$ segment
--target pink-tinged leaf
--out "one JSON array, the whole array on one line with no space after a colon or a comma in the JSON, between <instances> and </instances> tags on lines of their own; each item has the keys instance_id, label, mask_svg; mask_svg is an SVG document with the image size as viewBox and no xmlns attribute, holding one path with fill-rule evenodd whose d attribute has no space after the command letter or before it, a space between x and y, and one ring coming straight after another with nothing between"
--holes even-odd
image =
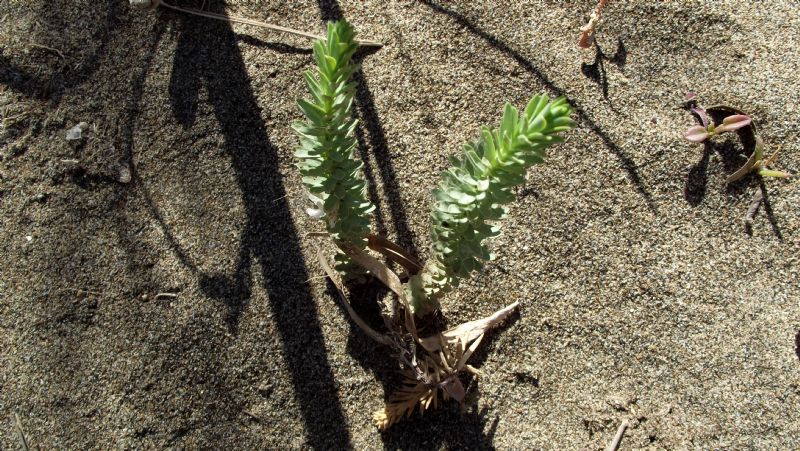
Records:
<instances>
[{"instance_id":1,"label":"pink-tinged leaf","mask_svg":"<svg viewBox=\"0 0 800 451\"><path fill-rule=\"evenodd\" d=\"M690 109L692 110L691 111L700 118L703 127L707 128L709 124L708 116L707 115L706 110L700 107L694 107Z\"/></svg>"},{"instance_id":2,"label":"pink-tinged leaf","mask_svg":"<svg viewBox=\"0 0 800 451\"><path fill-rule=\"evenodd\" d=\"M704 141L708 138L708 133L705 127L700 125L696 125L689 128L685 134L685 138L689 141L697 143L700 143Z\"/></svg>"},{"instance_id":3,"label":"pink-tinged leaf","mask_svg":"<svg viewBox=\"0 0 800 451\"><path fill-rule=\"evenodd\" d=\"M720 133L728 131L733 131L749 125L752 121L751 117L744 115L732 115L727 117L723 120L723 124L716 129L717 133Z\"/></svg>"}]
</instances>

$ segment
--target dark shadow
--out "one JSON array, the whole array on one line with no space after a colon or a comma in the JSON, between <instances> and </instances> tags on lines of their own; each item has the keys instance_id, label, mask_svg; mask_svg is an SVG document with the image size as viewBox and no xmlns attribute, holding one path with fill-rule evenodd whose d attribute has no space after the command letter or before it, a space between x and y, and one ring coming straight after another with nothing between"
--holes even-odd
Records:
<instances>
[{"instance_id":1,"label":"dark shadow","mask_svg":"<svg viewBox=\"0 0 800 451\"><path fill-rule=\"evenodd\" d=\"M115 142L116 148L120 150L122 163L127 165L130 170L131 176L130 189L125 189L119 205L123 206L129 199L138 194L142 194L144 200L152 215L161 227L164 236L172 249L177 249L176 255L181 262L195 271L197 270L180 247L167 226L163 217L158 209L154 205L149 193L145 190L133 163L134 159L133 146L135 125L144 91L145 81L152 67L156 53L156 49L166 29L166 23L158 20L150 35L150 41L137 68L138 72L132 79L130 97L124 106L125 110L121 120L123 127L118 127ZM154 285L149 271L139 271L143 261L147 261L142 245L133 232L136 226L123 214L118 214L118 238L130 255L135 256L128 261L129 269L133 269L135 274L146 274L144 285L131 294L137 298L142 294L138 291L153 291Z\"/></svg>"},{"instance_id":2,"label":"dark shadow","mask_svg":"<svg viewBox=\"0 0 800 451\"><path fill-rule=\"evenodd\" d=\"M205 88L224 139L224 146L231 159L244 202L247 220L240 244L240 254L234 278L211 275L202 277L200 283L204 293L228 305L231 330L236 333L240 316L246 311L251 289L251 257L256 260L260 268L271 307L284 349L284 355L305 424L307 443L315 449L347 448L351 447L347 422L337 397L336 386L325 352L325 345L313 298L307 282L309 278L288 204L276 148L270 141L237 44L237 37L228 23L175 14L174 18L180 34L176 50L169 91L175 117L185 127L191 127L194 121L201 86ZM205 5L208 10L222 10L224 5L220 0Z\"/></svg>"},{"instance_id":3,"label":"dark shadow","mask_svg":"<svg viewBox=\"0 0 800 451\"><path fill-rule=\"evenodd\" d=\"M437 12L449 16L457 23L471 33L481 38L493 47L516 61L521 67L534 76L548 89L557 95L566 97L565 91L556 85L536 66L507 44L488 32L480 28L466 17L459 13L430 0L419 0L425 5ZM586 111L573 100L567 97L567 101L581 121L595 134L600 138L603 143L617 158L622 168L626 171L628 179L643 198L648 208L653 214L658 212L650 193L643 184L635 163L605 132L600 126L591 119ZM624 64L625 58L620 57L620 64ZM623 54L628 54L623 50Z\"/></svg>"},{"instance_id":4,"label":"dark shadow","mask_svg":"<svg viewBox=\"0 0 800 451\"><path fill-rule=\"evenodd\" d=\"M710 157L713 151L713 147L709 142L705 142L703 148L703 155L700 161L693 166L690 170L687 178L684 190L684 196L689 205L696 206L700 205L706 194L708 178L707 170Z\"/></svg>"},{"instance_id":5,"label":"dark shadow","mask_svg":"<svg viewBox=\"0 0 800 451\"><path fill-rule=\"evenodd\" d=\"M389 392L391 388L399 384L397 361L391 356L387 347L377 343L369 337L351 320L347 311L338 301L337 303L341 315L349 320L350 327L347 339L347 354L355 360L362 368L373 374L374 378L382 384L385 393ZM370 327L379 332L385 332L387 328L382 317L379 302L389 294L387 288L380 282L371 277L367 283L348 286L348 300L355 311ZM328 279L326 295L333 299L337 299L338 295L336 289Z\"/></svg>"},{"instance_id":6,"label":"dark shadow","mask_svg":"<svg viewBox=\"0 0 800 451\"><path fill-rule=\"evenodd\" d=\"M477 412L460 412L457 403L446 403L441 409L426 412L422 418L416 413L410 418L394 425L387 431L381 434L384 445L384 450L438 450L442 449L467 450L495 450L493 442L500 417L490 418L487 413L488 408Z\"/></svg>"},{"instance_id":7,"label":"dark shadow","mask_svg":"<svg viewBox=\"0 0 800 451\"><path fill-rule=\"evenodd\" d=\"M409 252L414 258L419 258L419 254L415 244L413 235L408 226L408 219L405 209L405 203L401 195L397 181L397 177L388 147L384 129L381 123L370 88L364 76L363 71L359 69L352 77L356 84L355 115L360 124L357 131L357 138L360 156L365 163L365 175L368 179L371 199L375 204L377 228L379 233L386 234L382 205L375 191L374 175L376 168L380 177L380 183L389 205L388 210L389 216L397 235L396 243ZM374 157L377 168L367 167L368 155L370 151ZM370 53L360 51L356 56L356 61L360 61Z\"/></svg>"},{"instance_id":8,"label":"dark shadow","mask_svg":"<svg viewBox=\"0 0 800 451\"><path fill-rule=\"evenodd\" d=\"M612 57L608 57L603 51L597 41L594 42L595 50L595 58L593 64L582 63L581 70L583 74L601 86L602 92L604 99L608 100L608 83L604 61L608 61L616 65L621 69L623 68L627 59L627 52L623 42L619 37L617 45L617 49L615 53Z\"/></svg>"},{"instance_id":9,"label":"dark shadow","mask_svg":"<svg viewBox=\"0 0 800 451\"><path fill-rule=\"evenodd\" d=\"M796 335L795 338L795 353L797 356L799 361L800 359L800 330L799 330Z\"/></svg>"},{"instance_id":10,"label":"dark shadow","mask_svg":"<svg viewBox=\"0 0 800 451\"><path fill-rule=\"evenodd\" d=\"M36 51L51 56L49 61L41 60L22 64L12 60L3 54L4 50L0 46L0 83L26 96L42 100L49 100L57 104L66 90L84 83L100 66L100 61L107 52L107 46L112 34L126 19L121 10L122 1L108 0L100 4L93 5L93 9L105 12L104 16L92 34L89 44L95 49L76 62L72 53L58 42L35 42L51 48L63 48L62 55L43 47L33 47ZM72 5L54 5L50 2L40 2L39 10L36 15L42 18L41 22L59 28L65 42L69 40L71 26L82 26L84 25L66 23L60 8L68 8ZM29 39L33 43L38 39L32 35ZM58 65L50 62L58 60Z\"/></svg>"},{"instance_id":11,"label":"dark shadow","mask_svg":"<svg viewBox=\"0 0 800 451\"><path fill-rule=\"evenodd\" d=\"M321 13L321 18L323 22L334 21L340 20L344 17L339 4L338 0L317 0L318 6Z\"/></svg>"},{"instance_id":12,"label":"dark shadow","mask_svg":"<svg viewBox=\"0 0 800 451\"><path fill-rule=\"evenodd\" d=\"M313 52L311 48L305 48L297 47L278 42L270 42L261 40L255 37L243 34L240 34L235 37L240 41L253 46L273 51L278 53L289 54L312 54Z\"/></svg>"}]
</instances>

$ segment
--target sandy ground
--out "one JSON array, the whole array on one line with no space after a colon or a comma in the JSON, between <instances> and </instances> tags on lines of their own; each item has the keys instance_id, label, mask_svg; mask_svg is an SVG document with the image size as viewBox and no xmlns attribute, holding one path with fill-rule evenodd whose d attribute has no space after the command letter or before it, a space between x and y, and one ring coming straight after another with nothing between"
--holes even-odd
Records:
<instances>
[{"instance_id":1,"label":"sandy ground","mask_svg":"<svg viewBox=\"0 0 800 451\"><path fill-rule=\"evenodd\" d=\"M16 449L12 418L16 412L29 440L42 449L297 449L602 449L625 418L630 422L622 449L800 449L800 196L797 179L760 181L754 175L726 188L724 180L744 158L736 136L722 137L706 152L680 136L694 120L679 106L687 90L696 91L704 104L732 104L753 114L770 151L782 151L776 168L800 174L800 15L795 1L666 2L614 1L608 6L595 49L577 49L578 30L593 7L590 1L466 2L400 1L320 2L208 1L206 8L320 32L323 19L347 17L365 37L385 42L383 49L362 53L357 95L358 139L377 212L374 226L424 259L428 253L429 192L447 161L484 124L496 124L505 100L519 106L537 92L569 97L579 126L530 175L492 247L498 258L444 301L444 314L452 324L486 315L510 302L521 301L521 312L493 336L475 363L485 375L470 385L469 400L378 433L370 419L396 383L395 362L351 324L333 298L314 256L317 246L329 247L305 234L320 227L304 215L302 188L291 158L296 141L288 125L300 116L293 99L305 94L300 72L311 67L309 40L160 11L142 14L123 1L5 1L0 6L0 337L0 449ZM741 223L753 196L763 188L767 199L748 234ZM66 130L82 120L91 125L78 145L65 141ZM367 317L380 291L368 286L357 303Z\"/></svg>"}]
</instances>

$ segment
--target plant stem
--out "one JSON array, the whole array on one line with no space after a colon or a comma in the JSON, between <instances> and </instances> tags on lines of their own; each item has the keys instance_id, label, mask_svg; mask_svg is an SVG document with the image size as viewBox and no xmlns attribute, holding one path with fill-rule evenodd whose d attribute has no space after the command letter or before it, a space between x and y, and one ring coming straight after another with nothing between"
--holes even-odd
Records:
<instances>
[{"instance_id":1,"label":"plant stem","mask_svg":"<svg viewBox=\"0 0 800 451\"><path fill-rule=\"evenodd\" d=\"M607 447L605 451L617 451L623 437L625 431L628 426L628 420L623 420L616 433L614 437Z\"/></svg>"}]
</instances>

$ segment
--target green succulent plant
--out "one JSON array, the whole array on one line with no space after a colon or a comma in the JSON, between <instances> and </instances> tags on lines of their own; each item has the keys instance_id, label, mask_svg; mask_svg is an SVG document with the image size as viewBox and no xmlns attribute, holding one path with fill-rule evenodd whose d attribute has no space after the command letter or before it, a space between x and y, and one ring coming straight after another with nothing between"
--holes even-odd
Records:
<instances>
[{"instance_id":1,"label":"green succulent plant","mask_svg":"<svg viewBox=\"0 0 800 451\"><path fill-rule=\"evenodd\" d=\"M369 213L375 208L366 199L362 163L354 158L356 121L351 116L355 86L348 80L357 68L351 61L356 48L353 31L348 23L328 23L326 39L315 42L316 72L307 71L304 76L313 98L297 100L307 120L292 124L301 142L295 156L314 207L307 210L310 215L325 221L328 233L342 251L337 257L337 269L348 278L360 277L366 267L400 299L382 314L389 331L383 334L371 328L350 305L326 258L318 253L320 264L336 286L341 302L357 326L378 343L390 347L403 368L404 384L372 418L381 431L412 413L418 404L421 412L437 405L439 397L464 401L465 390L459 378L460 373L478 373L467 361L480 344L484 333L507 317L520 303L515 302L487 317L421 337L413 316L423 316L438 308L441 297L459 284L460 279L481 268L492 256L483 241L499 234L499 227L495 222L507 214L503 205L515 200L514 187L523 183L528 167L544 161L546 147L564 140L558 134L574 127L569 104L562 98L551 101L545 96L535 96L521 112L507 103L499 128L483 127L477 140L464 146L462 156L451 158L452 166L443 172L438 188L433 191L435 202L432 214L432 259L424 266L403 249L387 240L370 234ZM367 246L403 266L409 276L407 284L386 265L364 251Z\"/></svg>"},{"instance_id":2,"label":"green succulent plant","mask_svg":"<svg viewBox=\"0 0 800 451\"><path fill-rule=\"evenodd\" d=\"M367 242L366 238L370 231L370 214L375 208L366 198L365 192L366 186L362 173L363 162L354 158L355 143L354 132L357 122L352 116L355 86L349 79L358 67L351 61L358 45L354 42L355 32L345 20L334 23L328 23L326 39L314 43L315 71L306 71L304 75L307 86L312 96L310 100L298 99L298 104L307 119L303 122L294 122L293 127L301 143L295 153L304 184L308 190L314 207L306 210L311 216L325 221L327 230L335 242L364 249ZM345 255L340 253L337 257L337 269L346 276L353 277L363 272L359 266L352 263Z\"/></svg>"},{"instance_id":3,"label":"green succulent plant","mask_svg":"<svg viewBox=\"0 0 800 451\"><path fill-rule=\"evenodd\" d=\"M405 290L414 314L422 316L438 308L440 298L459 284L459 280L480 269L491 256L483 240L499 234L499 226L490 222L502 219L506 212L503 206L516 198L512 188L524 182L526 169L544 161L546 147L564 140L557 134L574 127L569 104L562 98L551 101L544 95L534 97L522 112L507 103L499 128L483 127L477 141L466 145L460 158L451 157L452 167L443 173L438 189L434 190L435 203L432 215L432 258L419 273L411 276ZM346 21L328 24L326 41L315 42L316 73L307 70L305 78L313 99L297 101L307 120L292 125L300 139L300 146L294 154L315 207L307 210L310 216L326 220L328 232L337 244L365 249L370 231L369 213L375 208L366 199L362 163L354 158L356 121L352 117L354 85L348 80L357 68L351 61L356 48L353 29ZM337 255L337 269L350 279L363 274L363 270L341 253Z\"/></svg>"},{"instance_id":4,"label":"green succulent plant","mask_svg":"<svg viewBox=\"0 0 800 451\"><path fill-rule=\"evenodd\" d=\"M544 162L546 147L564 140L557 133L574 128L574 121L570 118L571 108L563 97L550 102L543 94L530 100L522 114L510 104L506 104L500 127L495 129L483 127L479 139L465 146L460 158L451 158L452 166L442 174L438 189L434 190L435 203L432 215L432 258L421 273L410 278L407 288L411 306L417 315L423 315L437 308L439 299L458 284L460 279L483 267L482 261L493 258L483 240L500 234L499 227L488 222L501 219L507 211L501 206L516 199L512 188L524 182L526 170L532 165Z\"/></svg>"}]
</instances>

